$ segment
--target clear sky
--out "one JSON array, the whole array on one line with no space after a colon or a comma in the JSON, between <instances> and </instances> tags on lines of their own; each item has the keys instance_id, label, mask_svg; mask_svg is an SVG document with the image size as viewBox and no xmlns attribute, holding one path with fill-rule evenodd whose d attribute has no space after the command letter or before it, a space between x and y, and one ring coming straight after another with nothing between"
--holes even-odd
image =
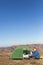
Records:
<instances>
[{"instance_id":1,"label":"clear sky","mask_svg":"<svg viewBox=\"0 0 43 65\"><path fill-rule=\"evenodd\" d=\"M8 46L16 44L22 44L25 43L23 44L28 43L39 42L43 43L43 0L0 0L0 47L3 46Z\"/></svg>"}]
</instances>

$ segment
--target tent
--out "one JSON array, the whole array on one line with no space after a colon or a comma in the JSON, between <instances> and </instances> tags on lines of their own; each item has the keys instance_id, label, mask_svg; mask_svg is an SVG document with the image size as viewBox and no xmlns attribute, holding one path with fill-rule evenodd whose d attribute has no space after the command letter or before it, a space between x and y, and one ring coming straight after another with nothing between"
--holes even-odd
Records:
<instances>
[{"instance_id":1,"label":"tent","mask_svg":"<svg viewBox=\"0 0 43 65\"><path fill-rule=\"evenodd\" d=\"M29 48L26 46L21 46L17 48L16 48L10 56L11 59L19 59L28 58L29 55L31 55L31 52L30 48Z\"/></svg>"}]
</instances>

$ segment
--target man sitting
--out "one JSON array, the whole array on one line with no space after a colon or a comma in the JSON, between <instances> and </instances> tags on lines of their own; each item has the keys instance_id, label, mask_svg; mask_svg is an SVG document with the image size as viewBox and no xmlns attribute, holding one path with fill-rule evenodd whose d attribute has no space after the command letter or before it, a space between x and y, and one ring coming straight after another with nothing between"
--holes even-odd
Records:
<instances>
[{"instance_id":1,"label":"man sitting","mask_svg":"<svg viewBox=\"0 0 43 65\"><path fill-rule=\"evenodd\" d=\"M34 48L33 54L28 58L35 58L39 59L40 58L40 54L36 48Z\"/></svg>"}]
</instances>

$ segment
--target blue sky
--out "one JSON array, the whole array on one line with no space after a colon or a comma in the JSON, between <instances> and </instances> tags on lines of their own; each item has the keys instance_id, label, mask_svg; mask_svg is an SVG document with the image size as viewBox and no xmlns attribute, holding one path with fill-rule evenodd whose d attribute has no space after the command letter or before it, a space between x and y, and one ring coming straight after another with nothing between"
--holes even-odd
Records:
<instances>
[{"instance_id":1,"label":"blue sky","mask_svg":"<svg viewBox=\"0 0 43 65\"><path fill-rule=\"evenodd\" d=\"M38 42L39 44L40 42L43 43L43 0L0 0L0 47L3 46L9 46L17 44L23 44L24 43L25 44L37 42L36 43Z\"/></svg>"}]
</instances>

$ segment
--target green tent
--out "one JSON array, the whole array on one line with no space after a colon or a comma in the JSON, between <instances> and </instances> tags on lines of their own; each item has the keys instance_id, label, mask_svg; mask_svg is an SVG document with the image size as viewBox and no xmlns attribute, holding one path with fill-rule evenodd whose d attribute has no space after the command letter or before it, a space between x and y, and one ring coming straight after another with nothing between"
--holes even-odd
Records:
<instances>
[{"instance_id":1,"label":"green tent","mask_svg":"<svg viewBox=\"0 0 43 65\"><path fill-rule=\"evenodd\" d=\"M31 52L30 48L29 48L26 46L21 46L17 48L16 48L10 56L11 59L23 59L23 55L26 51L26 54L25 55L29 54L27 53L32 54L29 52Z\"/></svg>"}]
</instances>

